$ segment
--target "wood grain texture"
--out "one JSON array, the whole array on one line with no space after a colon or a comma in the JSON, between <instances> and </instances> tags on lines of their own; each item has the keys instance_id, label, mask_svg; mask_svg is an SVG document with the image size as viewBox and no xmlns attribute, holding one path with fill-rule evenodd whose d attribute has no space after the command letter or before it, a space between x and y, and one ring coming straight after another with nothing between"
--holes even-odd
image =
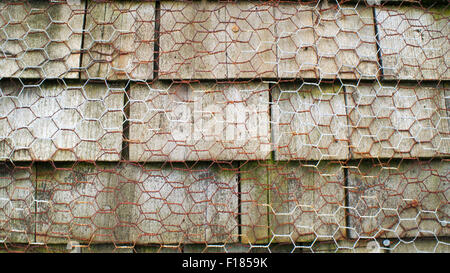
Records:
<instances>
[{"instance_id":1,"label":"wood grain texture","mask_svg":"<svg viewBox=\"0 0 450 273\"><path fill-rule=\"evenodd\" d=\"M270 223L272 235L274 235L274 241L279 242L291 242L291 237L294 242L310 242L316 240L320 241L324 240L341 239L345 238L345 232L341 227L346 226L345 221L345 213L342 207L344 203L345 196L344 191L344 178L343 171L338 164L327 162L322 162L315 167L311 166L306 167L297 162L288 163L284 162L280 162L269 172L270 190L270 202L271 208Z\"/></svg>"},{"instance_id":2,"label":"wood grain texture","mask_svg":"<svg viewBox=\"0 0 450 273\"><path fill-rule=\"evenodd\" d=\"M145 244L152 243L159 244L236 242L238 237L237 215L238 211L237 178L234 172L208 164L199 164L189 167L183 164L169 166L162 164L150 164L141 166L129 164L99 163L95 165L89 164L65 165L56 170L49 166L38 171L38 190L37 199L39 200L37 233L39 242L48 243L64 243L69 238L83 242L100 243L111 242L119 244Z\"/></svg>"},{"instance_id":3,"label":"wood grain texture","mask_svg":"<svg viewBox=\"0 0 450 273\"><path fill-rule=\"evenodd\" d=\"M44 161L48 160L59 161L88 160L98 160L113 161L119 159L122 146L122 130L123 116L122 112L124 95L122 91L113 91L104 84L89 84L83 87L75 84L64 84L60 82L46 82L38 86L30 86L23 88L20 82L4 81L1 84L3 92L0 103L2 109L0 127L0 155L3 160L8 159L19 161L29 161L33 160Z\"/></svg>"},{"instance_id":4,"label":"wood grain texture","mask_svg":"<svg viewBox=\"0 0 450 273\"><path fill-rule=\"evenodd\" d=\"M373 12L372 8L361 5L358 6L349 4L340 6L329 4L324 0L322 7L319 11L320 16L312 18L319 24L316 26L318 59L318 65L321 77L326 78L357 79L361 78L366 79L373 79L377 77L378 73L378 66L376 39Z\"/></svg>"},{"instance_id":5,"label":"wood grain texture","mask_svg":"<svg viewBox=\"0 0 450 273\"><path fill-rule=\"evenodd\" d=\"M241 228L242 236L241 241L245 244L266 244L270 238L271 234L269 234L269 196L269 178L267 174L267 168L270 168L270 163L266 162L246 162L240 169L241 204Z\"/></svg>"},{"instance_id":6,"label":"wood grain texture","mask_svg":"<svg viewBox=\"0 0 450 273\"><path fill-rule=\"evenodd\" d=\"M360 162L356 168L349 169L349 225L352 238L362 237L407 238L443 236L448 236L450 229L444 223L449 220L450 209L447 198L449 185L448 176L450 165L448 161L435 159L430 161L404 160L393 160L376 164L370 160Z\"/></svg>"},{"instance_id":7,"label":"wood grain texture","mask_svg":"<svg viewBox=\"0 0 450 273\"><path fill-rule=\"evenodd\" d=\"M323 161L317 165L303 165L299 162L279 162L273 163L265 162L261 163L251 162L247 167L243 168L241 175L243 198L241 202L241 211L243 215L243 241L258 244L264 244L270 242L305 242L341 239L345 236L345 231L340 228L345 226L345 213L342 207L345 202L343 171L338 164Z\"/></svg>"},{"instance_id":8,"label":"wood grain texture","mask_svg":"<svg viewBox=\"0 0 450 273\"><path fill-rule=\"evenodd\" d=\"M222 79L227 77L226 56L227 47L226 40L225 8L225 4L206 1L197 1L188 3L169 1L161 1L160 37L159 70L159 79Z\"/></svg>"},{"instance_id":9,"label":"wood grain texture","mask_svg":"<svg viewBox=\"0 0 450 273\"><path fill-rule=\"evenodd\" d=\"M18 166L14 167L4 164L0 164L0 241L3 243L24 243L26 244L35 242L35 215L36 204L34 201L35 189L34 185L35 181L35 168L27 166L22 167Z\"/></svg>"},{"instance_id":10,"label":"wood grain texture","mask_svg":"<svg viewBox=\"0 0 450 273\"><path fill-rule=\"evenodd\" d=\"M50 165L43 165L38 167L36 195L37 203L37 214L36 237L38 242L47 244L66 243L70 240L74 240L80 243L87 242L96 243L117 242L129 242L130 229L134 228L131 218L135 216L132 210L133 206L126 204L133 201L134 195L134 184L122 182L118 173L118 164L87 164L83 163L71 164L66 163L56 168Z\"/></svg>"},{"instance_id":11,"label":"wood grain texture","mask_svg":"<svg viewBox=\"0 0 450 273\"><path fill-rule=\"evenodd\" d=\"M314 9L313 5L285 3L280 3L274 10L276 20L277 50L277 59L278 67L277 76L280 78L314 78L319 77L317 66L318 59L316 45L315 23L313 19Z\"/></svg>"},{"instance_id":12,"label":"wood grain texture","mask_svg":"<svg viewBox=\"0 0 450 273\"><path fill-rule=\"evenodd\" d=\"M268 104L269 98L268 84L260 83L238 84L217 84L209 83L175 84L157 82L151 85L136 84L131 86L130 98L130 160L137 161L231 160L264 159L270 154L269 113Z\"/></svg>"},{"instance_id":13,"label":"wood grain texture","mask_svg":"<svg viewBox=\"0 0 450 273\"><path fill-rule=\"evenodd\" d=\"M276 77L275 23L272 7L247 1L231 3L219 3L204 1L189 3L163 1L161 5L160 79L222 79Z\"/></svg>"},{"instance_id":14,"label":"wood grain texture","mask_svg":"<svg viewBox=\"0 0 450 273\"><path fill-rule=\"evenodd\" d=\"M372 8L363 5L345 4L338 6L327 1L321 1L318 5L314 4L282 3L275 9L277 24L277 38L278 77L287 78L360 79L372 79L377 77L378 72L377 49Z\"/></svg>"},{"instance_id":15,"label":"wood grain texture","mask_svg":"<svg viewBox=\"0 0 450 273\"><path fill-rule=\"evenodd\" d=\"M162 2L161 31L160 79L196 79L275 78L320 78L331 79L342 78L346 79L375 78L378 73L377 51L372 8L350 5L344 5L339 9L327 2L318 8L312 5L293 3L281 3L276 6L246 1L230 3L204 2L186 3Z\"/></svg>"},{"instance_id":16,"label":"wood grain texture","mask_svg":"<svg viewBox=\"0 0 450 273\"><path fill-rule=\"evenodd\" d=\"M375 9L376 15L376 21L379 32L379 43L384 75L385 79L416 80L446 80L450 79L449 61L450 57L450 46L448 40L450 29L448 22L450 13L448 7L435 7L426 9L415 7L397 7L388 6Z\"/></svg>"},{"instance_id":17,"label":"wood grain texture","mask_svg":"<svg viewBox=\"0 0 450 273\"><path fill-rule=\"evenodd\" d=\"M396 85L387 83L376 84L361 84L357 87L346 87L348 118L350 128L351 152L353 158L401 158L447 156L450 152L448 135L449 131L448 118L445 103L443 86L434 84L400 84Z\"/></svg>"},{"instance_id":18,"label":"wood grain texture","mask_svg":"<svg viewBox=\"0 0 450 273\"><path fill-rule=\"evenodd\" d=\"M238 1L226 5L226 10L225 19L227 23L226 29L227 47L227 76L232 79L237 78L273 78L277 76L276 49L276 41L274 8L270 5L245 1Z\"/></svg>"},{"instance_id":19,"label":"wood grain texture","mask_svg":"<svg viewBox=\"0 0 450 273\"><path fill-rule=\"evenodd\" d=\"M272 124L273 142L276 148L275 155L275 160L309 160L332 159L346 159L348 156L347 129L347 124L345 104L345 98L342 89L335 85L321 85L320 88L314 85L310 85L297 83L281 83L273 88L272 96L274 103L272 107Z\"/></svg>"},{"instance_id":20,"label":"wood grain texture","mask_svg":"<svg viewBox=\"0 0 450 273\"><path fill-rule=\"evenodd\" d=\"M2 44L0 51L0 77L41 78L78 78L78 71L80 64L85 1L83 0L78 3L47 1L38 0L38 1L21 2L1 1L0 6L0 13L3 18L0 29L0 44Z\"/></svg>"},{"instance_id":21,"label":"wood grain texture","mask_svg":"<svg viewBox=\"0 0 450 273\"><path fill-rule=\"evenodd\" d=\"M153 71L155 19L155 2L125 1L115 1L112 3L89 1L87 9L85 30L83 48L86 52L83 54L82 63L84 70L81 74L82 78L104 78L112 80L123 79L127 79L148 80L153 78Z\"/></svg>"}]
</instances>

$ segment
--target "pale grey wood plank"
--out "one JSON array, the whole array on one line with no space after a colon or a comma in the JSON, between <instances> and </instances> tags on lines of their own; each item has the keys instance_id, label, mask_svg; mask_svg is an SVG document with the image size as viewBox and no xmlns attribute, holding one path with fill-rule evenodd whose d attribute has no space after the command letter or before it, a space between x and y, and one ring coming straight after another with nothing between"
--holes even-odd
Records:
<instances>
[{"instance_id":1,"label":"pale grey wood plank","mask_svg":"<svg viewBox=\"0 0 450 273\"><path fill-rule=\"evenodd\" d=\"M238 219L239 215L238 202L238 177L236 173L236 169L230 165L216 166L212 166L208 163L204 165L199 165L199 169L193 173L194 179L196 179L197 183L201 181L203 187L202 188L206 193L207 206L206 207L206 220L207 225L205 235L205 241L212 244L217 243L229 243L238 242L239 238Z\"/></svg>"},{"instance_id":2,"label":"pale grey wood plank","mask_svg":"<svg viewBox=\"0 0 450 273\"><path fill-rule=\"evenodd\" d=\"M192 3L184 3L163 1L161 5L160 79L211 79L276 77L275 23L272 6L245 1L233 3L219 3L204 1L200 1Z\"/></svg>"},{"instance_id":3,"label":"pale grey wood plank","mask_svg":"<svg viewBox=\"0 0 450 273\"><path fill-rule=\"evenodd\" d=\"M155 2L125 1L116 1L113 3L106 3L90 1L87 8L86 15L86 22L83 48L86 52L83 54L82 65L85 70L81 73L82 78L105 78L113 80L120 79L132 79L145 80L153 78L154 55L155 7Z\"/></svg>"},{"instance_id":4,"label":"pale grey wood plank","mask_svg":"<svg viewBox=\"0 0 450 273\"><path fill-rule=\"evenodd\" d=\"M146 214L142 215L138 224L139 231L130 237L138 243L160 243L167 244L190 243L209 243L236 242L238 238L237 214L238 208L237 175L232 171L228 171L217 166L205 163L190 167L183 164L178 164L171 166L164 166L160 164L147 164L140 167L129 165L124 168L124 177L137 182L142 192L137 200L140 210Z\"/></svg>"},{"instance_id":5,"label":"pale grey wood plank","mask_svg":"<svg viewBox=\"0 0 450 273\"><path fill-rule=\"evenodd\" d=\"M265 159L270 153L269 112L268 107L269 93L267 83L231 84L200 83L186 84L173 84L157 82L151 85L131 84L130 99L130 161L160 161L207 160L232 160Z\"/></svg>"},{"instance_id":6,"label":"pale grey wood plank","mask_svg":"<svg viewBox=\"0 0 450 273\"><path fill-rule=\"evenodd\" d=\"M161 69L160 78L167 79L181 78L185 79L218 78L270 78L275 77L290 78L294 77L311 78L339 78L352 79L377 77L378 69L373 15L371 8L346 5L339 9L327 4L318 12L314 6L285 3L275 6L244 1L224 4L208 2L184 3L163 2L161 25ZM177 22L186 15L185 22ZM207 23L209 31L202 30ZM206 14L208 19L200 19ZM209 49L204 45L208 41ZM222 61L226 56L226 64ZM226 66L227 73L222 69ZM202 54L208 55L208 60Z\"/></svg>"},{"instance_id":7,"label":"pale grey wood plank","mask_svg":"<svg viewBox=\"0 0 450 273\"><path fill-rule=\"evenodd\" d=\"M274 10L276 20L277 52L277 59L278 67L277 76L280 78L319 78L317 67L318 58L315 43L316 43L315 24L313 20L314 6L305 4L295 3L280 3Z\"/></svg>"},{"instance_id":8,"label":"pale grey wood plank","mask_svg":"<svg viewBox=\"0 0 450 273\"><path fill-rule=\"evenodd\" d=\"M390 6L375 8L377 25L379 32L379 43L384 76L386 79L433 80L445 80L450 78L449 62L450 56L448 37L450 31L450 27L448 23L449 9L444 7L435 7L426 9L404 6L402 7Z\"/></svg>"},{"instance_id":9,"label":"pale grey wood plank","mask_svg":"<svg viewBox=\"0 0 450 273\"><path fill-rule=\"evenodd\" d=\"M347 4L337 5L327 1L321 1L318 5L312 4L285 3L278 5L275 9L277 24L277 44L278 78L290 78L357 79L361 78L368 79L376 78L378 73L377 50L372 8L361 5Z\"/></svg>"},{"instance_id":10,"label":"pale grey wood plank","mask_svg":"<svg viewBox=\"0 0 450 273\"><path fill-rule=\"evenodd\" d=\"M376 163L372 161L361 161L356 168L349 169L349 220L350 234L352 238L364 237L369 238L379 237L384 238L406 238L444 236L449 234L449 226L444 224L449 220L448 192L449 180L448 182L449 162L437 159L432 161L424 161L408 160Z\"/></svg>"},{"instance_id":11,"label":"pale grey wood plank","mask_svg":"<svg viewBox=\"0 0 450 273\"><path fill-rule=\"evenodd\" d=\"M35 167L22 167L2 164L0 167L0 242L5 243L33 243L35 240L35 204L34 200L35 190Z\"/></svg>"},{"instance_id":12,"label":"pale grey wood plank","mask_svg":"<svg viewBox=\"0 0 450 273\"><path fill-rule=\"evenodd\" d=\"M353 158L400 158L423 157L445 156L449 154L450 150L448 135L449 127L442 85L430 84L419 85L406 83L397 85L386 83L362 84L356 87L346 86L348 118L350 129L351 150Z\"/></svg>"},{"instance_id":13,"label":"pale grey wood plank","mask_svg":"<svg viewBox=\"0 0 450 273\"><path fill-rule=\"evenodd\" d=\"M1 14L5 21L0 28L0 42L2 46L0 50L1 55L0 62L0 77L40 78L78 78L79 74L77 71L80 65L80 55L84 16L85 1L71 2L52 2L39 0L20 3L16 3L9 1L3 1L0 5Z\"/></svg>"},{"instance_id":14,"label":"pale grey wood plank","mask_svg":"<svg viewBox=\"0 0 450 273\"><path fill-rule=\"evenodd\" d=\"M373 9L364 5L344 4L339 6L332 4L327 1L323 1L321 7L313 18L315 22L316 41L318 60L318 65L320 76L324 78L359 79L359 78L372 79L376 78L378 74L378 63L375 30L373 13Z\"/></svg>"},{"instance_id":15,"label":"pale grey wood plank","mask_svg":"<svg viewBox=\"0 0 450 273\"><path fill-rule=\"evenodd\" d=\"M36 230L38 242L47 244L64 243L74 240L80 243L125 243L130 242L131 229L136 229L136 218L139 217L137 206L135 202L135 183L123 182L119 174L121 167L114 163L90 164L81 163L77 164L70 164L66 163L55 168L50 165L39 166L37 172L37 220Z\"/></svg>"},{"instance_id":16,"label":"pale grey wood plank","mask_svg":"<svg viewBox=\"0 0 450 273\"><path fill-rule=\"evenodd\" d=\"M225 4L212 2L204 1L187 2L161 1L159 69L159 79L223 79L227 77L226 56L227 47L226 43Z\"/></svg>"},{"instance_id":17,"label":"pale grey wood plank","mask_svg":"<svg viewBox=\"0 0 450 273\"><path fill-rule=\"evenodd\" d=\"M0 132L2 143L0 147L0 155L2 159L9 159L19 161L42 160L64 161L81 160L96 160L113 161L119 159L122 145L123 102L124 98L123 91L110 89L104 84L89 84L85 86L55 82L46 82L38 86L31 86L23 88L20 83L7 81L1 83L3 93L0 99L0 104L4 110L2 114Z\"/></svg>"},{"instance_id":18,"label":"pale grey wood plank","mask_svg":"<svg viewBox=\"0 0 450 273\"><path fill-rule=\"evenodd\" d=\"M173 166L165 166L164 164L138 165L111 163L86 164L65 165L56 170L50 166L39 168L37 181L38 189L37 197L38 203L37 238L40 243L67 243L68 239L75 240L81 243L111 243L128 246L136 244L163 244L236 242L238 238L237 216L238 210L237 176L233 171L229 171L207 164L190 167L180 164Z\"/></svg>"},{"instance_id":19,"label":"pale grey wood plank","mask_svg":"<svg viewBox=\"0 0 450 273\"><path fill-rule=\"evenodd\" d=\"M246 1L238 1L226 4L226 9L225 16L226 20L227 56L227 75L229 79L240 78L271 78L276 77L277 73L276 46L276 37L275 28L276 22L274 13L274 9L271 5Z\"/></svg>"},{"instance_id":20,"label":"pale grey wood plank","mask_svg":"<svg viewBox=\"0 0 450 273\"><path fill-rule=\"evenodd\" d=\"M345 104L345 98L342 90L336 85L321 85L320 88L315 85L310 85L298 83L282 83L274 87L272 95L273 100L272 113L272 124L273 141L275 148L275 160L300 160L345 159L348 157L347 130L347 124Z\"/></svg>"},{"instance_id":21,"label":"pale grey wood plank","mask_svg":"<svg viewBox=\"0 0 450 273\"><path fill-rule=\"evenodd\" d=\"M345 238L345 231L342 227L346 227L345 213L343 207L345 203L344 180L344 172L339 164L324 161L314 166L304 166L298 162L279 162L273 166L268 174L270 183L270 204L271 208L270 215L270 237L274 236L273 242L306 242L330 240L334 239L339 240Z\"/></svg>"},{"instance_id":22,"label":"pale grey wood plank","mask_svg":"<svg viewBox=\"0 0 450 273\"><path fill-rule=\"evenodd\" d=\"M335 239L339 240L345 237L345 213L343 207L345 203L344 182L344 175L340 165L324 161L316 166L312 165L306 166L299 162L273 162L267 161L258 163L252 162L241 169L241 187L242 239L243 243L248 243L264 245L269 242L276 243L304 242L323 241Z\"/></svg>"},{"instance_id":23,"label":"pale grey wood plank","mask_svg":"<svg viewBox=\"0 0 450 273\"><path fill-rule=\"evenodd\" d=\"M267 169L271 167L270 162L246 162L240 169L241 201L241 228L242 236L241 241L245 244L265 244L270 240L268 214L269 216L269 179Z\"/></svg>"}]
</instances>

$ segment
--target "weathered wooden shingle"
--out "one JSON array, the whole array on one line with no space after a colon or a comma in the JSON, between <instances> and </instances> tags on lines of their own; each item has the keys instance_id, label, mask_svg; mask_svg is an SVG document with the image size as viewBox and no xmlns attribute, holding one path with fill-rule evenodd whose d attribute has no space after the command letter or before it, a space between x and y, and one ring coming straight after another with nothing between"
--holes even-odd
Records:
<instances>
[{"instance_id":1,"label":"weathered wooden shingle","mask_svg":"<svg viewBox=\"0 0 450 273\"><path fill-rule=\"evenodd\" d=\"M240 1L233 3L220 3L204 1L189 3L162 1L161 7L160 72L159 79L195 79L258 78L267 77L272 78L276 76L276 67L275 24L272 6L244 1Z\"/></svg>"},{"instance_id":2,"label":"weathered wooden shingle","mask_svg":"<svg viewBox=\"0 0 450 273\"><path fill-rule=\"evenodd\" d=\"M274 10L276 20L277 50L277 76L281 78L318 78L319 74L317 68L317 50L315 46L316 39L315 28L313 17L314 10L313 6L309 5L286 3L280 3Z\"/></svg>"},{"instance_id":3,"label":"weathered wooden shingle","mask_svg":"<svg viewBox=\"0 0 450 273\"><path fill-rule=\"evenodd\" d=\"M362 84L356 87L346 87L346 96L348 115L348 121L350 129L350 145L353 158L400 158L446 156L450 153L449 138L449 126L442 85L430 84L420 84L422 85L403 83L398 85L386 83Z\"/></svg>"},{"instance_id":4,"label":"weathered wooden shingle","mask_svg":"<svg viewBox=\"0 0 450 273\"><path fill-rule=\"evenodd\" d=\"M57 169L50 165L42 165L37 168L36 190L37 210L36 233L37 242L46 244L67 243L72 240L79 242L90 242L94 243L107 242L128 242L130 229L136 228L132 223L131 218L136 216L129 208L128 202L133 202L134 192L134 183L122 183L118 171L117 164L88 164L80 163L58 165Z\"/></svg>"},{"instance_id":5,"label":"weathered wooden shingle","mask_svg":"<svg viewBox=\"0 0 450 273\"><path fill-rule=\"evenodd\" d=\"M146 244L151 243L160 244L237 242L238 222L237 224L238 206L237 174L209 164L198 165L190 167L180 164L171 166L162 164L135 165L127 164L120 165L112 163L97 165L85 164L61 166L56 171L53 167L41 168L38 173L38 192L37 199L41 201L38 209L39 221L37 227L38 241L44 243L64 243L69 238L83 242L99 243L104 242L131 244Z\"/></svg>"},{"instance_id":6,"label":"weathered wooden shingle","mask_svg":"<svg viewBox=\"0 0 450 273\"><path fill-rule=\"evenodd\" d=\"M293 3L283 3L276 6L246 1L231 3L200 2L192 3L177 3L166 1L162 3L161 17L160 79L199 79L272 78L276 77L287 78L324 78L328 79L343 78L347 79L374 78L378 75L378 66L376 42L372 9L360 6L345 5L341 7L325 4L319 10L312 5Z\"/></svg>"},{"instance_id":7,"label":"weathered wooden shingle","mask_svg":"<svg viewBox=\"0 0 450 273\"><path fill-rule=\"evenodd\" d=\"M317 10L313 16L313 20L317 23L315 29L319 71L322 78L360 79L372 79L377 77L379 68L378 61L374 21L372 8L361 5L350 4L346 5L327 5L325 0L321 9Z\"/></svg>"},{"instance_id":8,"label":"weathered wooden shingle","mask_svg":"<svg viewBox=\"0 0 450 273\"><path fill-rule=\"evenodd\" d=\"M384 76L386 79L435 80L446 80L450 79L449 61L450 57L450 45L448 39L450 32L450 26L448 22L449 10L446 6L429 8L387 6L375 8L376 16L376 21L379 32L379 43Z\"/></svg>"},{"instance_id":9,"label":"weathered wooden shingle","mask_svg":"<svg viewBox=\"0 0 450 273\"><path fill-rule=\"evenodd\" d=\"M345 203L344 182L344 174L339 164L322 161L320 164L306 166L299 162L289 162L263 163L251 162L241 173L243 197L241 204L243 231L244 242L259 243L265 244L273 237L272 242L305 242L317 240L323 240L342 239L345 235L345 231L341 228L345 226L345 213L343 207ZM263 207L268 207L268 211L264 210Z\"/></svg>"},{"instance_id":10,"label":"weathered wooden shingle","mask_svg":"<svg viewBox=\"0 0 450 273\"><path fill-rule=\"evenodd\" d=\"M403 160L404 161L394 160L387 162L376 163L370 160L360 162L357 167L349 169L349 221L350 233L353 238L364 237L412 238L421 237L448 236L450 229L444 224L449 221L450 208L448 201L448 193L449 183L448 176L450 169L449 161L436 159L431 161Z\"/></svg>"},{"instance_id":11,"label":"weathered wooden shingle","mask_svg":"<svg viewBox=\"0 0 450 273\"><path fill-rule=\"evenodd\" d=\"M281 162L270 173L270 198L272 213L270 221L271 230L274 235L280 235L274 239L281 242L290 242L289 234L293 241L308 241L319 240L342 239L345 235L345 231L341 228L345 226L345 213L343 207L345 203L344 182L344 175L340 165L328 162L323 162L314 167L310 166L306 167L296 162L289 163Z\"/></svg>"},{"instance_id":12,"label":"weathered wooden shingle","mask_svg":"<svg viewBox=\"0 0 450 273\"><path fill-rule=\"evenodd\" d=\"M135 161L232 160L266 159L270 152L269 113L268 104L269 96L268 84L260 83L238 84L222 84L206 83L184 84L173 84L158 82L151 85L136 84L131 86L130 97L130 160Z\"/></svg>"},{"instance_id":13,"label":"weathered wooden shingle","mask_svg":"<svg viewBox=\"0 0 450 273\"><path fill-rule=\"evenodd\" d=\"M114 90L103 84L88 84L84 86L59 82L45 82L38 86L31 85L23 87L21 83L9 81L0 82L3 94L0 98L0 105L3 110L0 116L0 158L21 161L37 160L42 161L100 160L111 161L120 159L120 154L122 147L123 102L124 98L123 91Z\"/></svg>"},{"instance_id":14,"label":"weathered wooden shingle","mask_svg":"<svg viewBox=\"0 0 450 273\"><path fill-rule=\"evenodd\" d=\"M0 164L0 241L3 243L33 243L35 239L35 216L36 202L34 201L35 189L35 167L22 167L3 164Z\"/></svg>"},{"instance_id":15,"label":"weathered wooden shingle","mask_svg":"<svg viewBox=\"0 0 450 273\"><path fill-rule=\"evenodd\" d=\"M0 29L0 77L43 78L78 78L79 73L77 71L80 65L80 54L82 39L85 1L72 2L58 1L44 1L40 0L27 2L5 1L0 2L0 13L3 18Z\"/></svg>"},{"instance_id":16,"label":"weathered wooden shingle","mask_svg":"<svg viewBox=\"0 0 450 273\"><path fill-rule=\"evenodd\" d=\"M348 156L347 131L347 123L345 105L345 98L342 89L337 85L323 85L319 86L296 83L281 83L273 88L272 99L273 97L272 115L272 127L273 141L275 148L275 160L310 160L333 159L346 159Z\"/></svg>"},{"instance_id":17,"label":"weathered wooden shingle","mask_svg":"<svg viewBox=\"0 0 450 273\"><path fill-rule=\"evenodd\" d=\"M98 1L89 1L86 13L86 21L83 48L84 52L82 60L83 73L81 74L82 78L105 78L113 80L118 79L134 79L145 80L153 78L153 72L155 17L155 2L129 1L114 1L110 3Z\"/></svg>"},{"instance_id":18,"label":"weathered wooden shingle","mask_svg":"<svg viewBox=\"0 0 450 273\"><path fill-rule=\"evenodd\" d=\"M251 243L254 244L266 244L271 237L269 233L269 205L269 179L267 169L271 166L270 162L263 161L261 162L246 162L240 169L241 204L241 218L242 228L241 226L242 236L241 241L245 244Z\"/></svg>"},{"instance_id":19,"label":"weathered wooden shingle","mask_svg":"<svg viewBox=\"0 0 450 273\"><path fill-rule=\"evenodd\" d=\"M226 56L225 11L224 4L206 1L185 2L165 1L161 1L161 7L159 55L159 79L222 79L227 77Z\"/></svg>"},{"instance_id":20,"label":"weathered wooden shingle","mask_svg":"<svg viewBox=\"0 0 450 273\"><path fill-rule=\"evenodd\" d=\"M326 1L321 1L318 6L314 4L285 3L278 5L275 9L276 19L278 78L306 78L343 79L376 78L378 71L376 40L372 8L363 5L345 4L339 6L331 4Z\"/></svg>"},{"instance_id":21,"label":"weathered wooden shingle","mask_svg":"<svg viewBox=\"0 0 450 273\"><path fill-rule=\"evenodd\" d=\"M265 3L258 3L246 1L238 1L226 4L226 12L225 16L226 24L227 52L227 76L232 79L237 78L274 78L277 74L276 70L277 66L276 59L276 41L274 8L270 5Z\"/></svg>"}]
</instances>

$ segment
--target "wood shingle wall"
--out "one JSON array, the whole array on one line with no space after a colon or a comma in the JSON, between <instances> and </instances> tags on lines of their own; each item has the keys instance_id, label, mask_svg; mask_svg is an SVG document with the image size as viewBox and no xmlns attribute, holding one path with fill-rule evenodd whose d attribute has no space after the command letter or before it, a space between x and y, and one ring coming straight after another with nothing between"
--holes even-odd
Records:
<instances>
[{"instance_id":1,"label":"wood shingle wall","mask_svg":"<svg viewBox=\"0 0 450 273\"><path fill-rule=\"evenodd\" d=\"M448 252L450 123L449 112L450 77L449 6L443 1L245 1L28 1L0 2L0 243L23 245L46 245L58 252L74 241L85 247L82 251L108 251L118 245L130 246L127 251L203 251L207 245L222 245L216 251L253 251L292 245L292 251L381 251L385 252L434 251ZM378 240L389 240L389 245L382 245Z\"/></svg>"}]
</instances>

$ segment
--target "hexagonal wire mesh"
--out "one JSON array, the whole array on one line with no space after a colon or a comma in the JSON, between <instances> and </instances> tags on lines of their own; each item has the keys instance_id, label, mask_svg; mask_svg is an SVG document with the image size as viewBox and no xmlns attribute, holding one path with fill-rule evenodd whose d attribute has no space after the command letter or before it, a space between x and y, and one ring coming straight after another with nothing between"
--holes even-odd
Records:
<instances>
[{"instance_id":1,"label":"hexagonal wire mesh","mask_svg":"<svg viewBox=\"0 0 450 273\"><path fill-rule=\"evenodd\" d=\"M450 138L449 101L450 74L449 7L445 1L238 1L146 1L86 0L10 1L0 2L0 252L421 252L450 252L449 205Z\"/></svg>"}]
</instances>

